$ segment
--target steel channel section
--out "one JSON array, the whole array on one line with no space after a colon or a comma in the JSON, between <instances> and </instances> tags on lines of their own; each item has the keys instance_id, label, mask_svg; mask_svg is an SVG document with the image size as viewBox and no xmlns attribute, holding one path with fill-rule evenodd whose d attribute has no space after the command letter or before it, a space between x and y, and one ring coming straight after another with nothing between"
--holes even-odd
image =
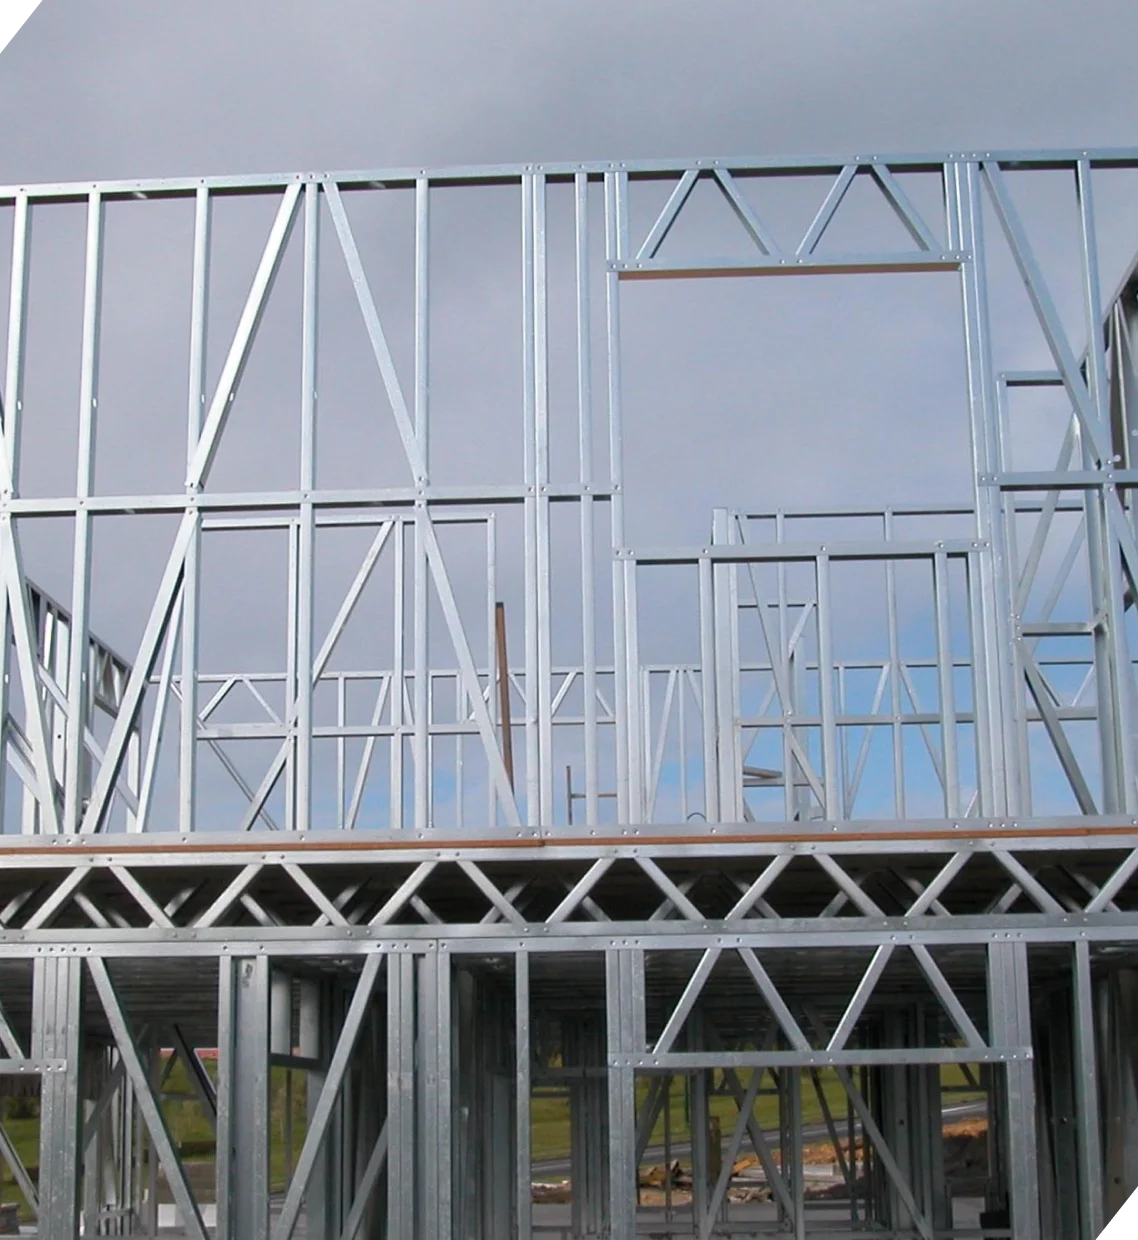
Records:
<instances>
[{"instance_id":1,"label":"steel channel section","mask_svg":"<svg viewBox=\"0 0 1138 1240\"><path fill-rule=\"evenodd\" d=\"M515 984L514 1040L515 1058L515 1149L514 1212L516 1233L520 1236L527 1236L532 1228L532 1083L531 1009L529 955L522 950L514 955Z\"/></svg>"},{"instance_id":2,"label":"steel channel section","mask_svg":"<svg viewBox=\"0 0 1138 1240\"><path fill-rule=\"evenodd\" d=\"M1007 1111L1006 1140L1008 1166L1007 1191L1013 1240L1038 1240L1041 1234L1036 1143L1036 1091L1031 1061L1020 1059L1008 1062L1003 1075L1003 1094ZM1031 1031L1027 946L1023 943L992 941L988 948L990 1040L1006 1045L1030 1045Z\"/></svg>"},{"instance_id":3,"label":"steel channel section","mask_svg":"<svg viewBox=\"0 0 1138 1240\"><path fill-rule=\"evenodd\" d=\"M712 736L716 739L717 762L715 777L719 785L719 812L724 819L738 820L743 818L743 805L741 735L734 722L740 717L738 678L735 670L739 665L737 619L739 615L737 569L734 565L723 565L713 572L714 611L715 685L717 712ZM713 515L713 539L716 544L734 542L727 509L716 509Z\"/></svg>"},{"instance_id":4,"label":"steel channel section","mask_svg":"<svg viewBox=\"0 0 1138 1240\"><path fill-rule=\"evenodd\" d=\"M1072 988L1073 1028L1071 1064L1074 1076L1074 1110L1077 1130L1078 1196L1081 1234L1088 1239L1099 1235L1103 1226L1103 1185L1104 1176L1098 1057L1094 1019L1093 990L1089 945L1083 940L1074 944L1073 984ZM1108 1096L1107 1108L1112 1104Z\"/></svg>"},{"instance_id":5,"label":"steel channel section","mask_svg":"<svg viewBox=\"0 0 1138 1240\"><path fill-rule=\"evenodd\" d=\"M219 984L224 992L220 1009L229 1019L218 1046L229 1069L219 1082L218 1131L229 1153L227 1192L219 1192L218 1232L227 1239L247 1236L254 1240L269 1240L270 1132L270 962L265 956L226 958L221 965Z\"/></svg>"},{"instance_id":6,"label":"steel channel section","mask_svg":"<svg viewBox=\"0 0 1138 1240\"><path fill-rule=\"evenodd\" d=\"M26 194L20 194L14 203L8 319L7 358L3 389L2 450L0 454L0 495L8 499L18 491L19 450L24 378L24 352L29 265L29 207ZM9 710L9 667L12 632L8 607L0 604L0 712L6 717ZM5 781L0 779L0 816L5 810Z\"/></svg>"},{"instance_id":7,"label":"steel channel section","mask_svg":"<svg viewBox=\"0 0 1138 1240\"><path fill-rule=\"evenodd\" d=\"M978 564L978 624L984 639L977 649L977 689L987 699L988 711L981 721L989 743L979 753L982 788L991 792L987 813L1024 813L1018 785L1019 771L1006 765L1013 734L1010 705L1012 698L1011 636L1005 600L1010 597L1009 569L1003 543L998 498L978 482L975 496L977 537L987 540L992 552ZM970 251L973 260L961 266L963 321L970 409L973 466L978 480L1001 468L994 369L992 360L982 214L976 164L953 160L944 168L948 201L947 220L950 242Z\"/></svg>"},{"instance_id":8,"label":"steel channel section","mask_svg":"<svg viewBox=\"0 0 1138 1240\"><path fill-rule=\"evenodd\" d=\"M80 1171L79 1140L81 1116L81 1069L84 1027L82 1012L84 981L82 961L75 957L37 960L34 966L30 1052L33 1059L60 1060L66 1065L62 1071L43 1073L40 1078L40 1169L39 1234L46 1240L69 1240L77 1233L80 1202Z\"/></svg>"},{"instance_id":9,"label":"steel channel section","mask_svg":"<svg viewBox=\"0 0 1138 1240\"><path fill-rule=\"evenodd\" d=\"M436 947L418 958L419 999L417 1013L417 1039L419 1044L418 1141L424 1162L419 1178L422 1186L420 1234L433 1240L440 1240L451 1235L451 1141L450 1137L452 1061L450 1003L451 963L449 953Z\"/></svg>"},{"instance_id":10,"label":"steel channel section","mask_svg":"<svg viewBox=\"0 0 1138 1240\"><path fill-rule=\"evenodd\" d=\"M635 1049L633 1026L634 989L630 973L632 951L616 949L606 952L606 1021L608 1054L609 1234L616 1240L632 1240L635 1233L636 1134L635 1113L635 1075L628 1052Z\"/></svg>"},{"instance_id":11,"label":"steel channel section","mask_svg":"<svg viewBox=\"0 0 1138 1240\"><path fill-rule=\"evenodd\" d=\"M189 1182L162 1118L163 1035L132 1014L136 974L157 983L166 969L216 970L217 1083L217 1237L285 1240L301 1217L313 1240L358 1240L370 1228L395 1240L540 1234L531 1102L541 1048L535 1032L556 1007L556 978L590 959L604 983L565 1026L564 1052L582 1075L570 1102L571 1235L629 1240L649 1221L637 1204L638 1139L665 1087L638 1113L637 1075L687 1081L693 1101L694 1211L687 1235L740 1226L712 1165L708 1090L713 1071L749 1107L740 1072L777 1078L785 1170L777 1210L792 1235L813 1235L804 1179L803 1072L833 1070L848 1092L851 1127L872 1135L866 1218L910 1236L950 1233L941 1134L941 1066L979 1063L992 1083L993 1201L1007 1193L1012 1240L1044 1240L1073 1220L1089 1239L1107 1218L1105 1166L1131 1168L1107 1108L1115 1103L1125 972L1138 953L1134 671L1127 633L1138 565L1132 499L1133 272L1103 301L1093 187L1110 169L1138 167L1138 151L970 152L937 155L584 163L0 187L14 217L0 472L0 698L12 787L22 783L24 836L0 838L0 967L30 967L30 1008L7 1024L1 1073L38 1073L41 1083L40 1236L74 1240L80 1211L102 1210L104 1181L154 1223L158 1167L184 1198ZM880 539L796 541L793 514L777 513L772 543L740 536L749 517L716 509L707 546L628 547L625 530L621 284L633 279L913 271L954 273L959 281L975 489L967 516L969 537L912 539L900 510L880 512ZM440 483L432 470L431 345L437 190L508 185L520 200L522 477L494 485ZM193 205L185 493L97 493L104 221L119 200L183 198ZM42 203L68 203L86 215L74 495L20 493L30 221ZM219 723L211 716L249 673L218 679L200 664L201 607L209 585L201 535L241 527L284 530L289 544L288 663L263 681L284 689L277 723ZM339 489L321 486L317 447L318 329L327 256L344 259L410 470L406 484ZM296 486L269 492L214 489L210 473L293 231L300 251L300 454ZM348 724L348 675L326 667L352 605L318 654L318 530L339 523L373 527L394 568L391 666L351 673L389 695L370 726ZM990 320L990 253L1009 250L1052 358L1073 410L1070 451L1053 471L1013 472L1008 407L1016 383L997 371ZM181 517L138 650L104 694L91 550L99 515ZM506 672L522 694L525 771L514 799L501 762L492 635L481 664L439 538L448 520L486 523L486 617L511 579L521 577L519 658ZM414 199L411 381L405 394L343 200L388 191ZM228 195L274 194L277 210L213 392L206 389L212 219ZM1014 177L1064 171L1075 203L1085 355L1073 349L1008 186ZM888 654L872 711L850 709L834 565L884 565ZM725 1043L714 1029L732 1005L697 982L659 1045L652 978L751 952L772 1039ZM269 738L282 747L270 774L250 784L241 835L216 834L199 801L201 746ZM1053 514L1081 523L1090 619L1064 628L1023 614ZM642 572L687 566L700 625L691 664L661 669L643 661ZM571 205L572 461L559 462L551 380L556 200ZM319 830L315 741L338 748L338 824L359 825L366 772L349 770L349 742L390 745L386 830ZM279 1227L271 1215L270 1066L304 1074L310 1130ZM751 258L670 259L666 238L700 183L720 191L756 248ZM20 521L64 517L74 529L70 612L42 610L24 573ZM823 236L854 183L874 185L912 239L894 250L829 254ZM796 249L781 250L740 185L810 175L830 178L822 206ZM833 961L861 951L859 996L832 1038L811 1015L827 984L781 990L773 972L807 949ZM922 710L901 649L900 563L922 565L931 584L934 704ZM581 613L577 663L554 664L559 510L576 507ZM747 727L781 729L783 822L756 824L744 769ZM869 823L859 818L854 729L888 730L895 818ZM1034 819L1028 732L1043 730L1084 813ZM1095 699L1063 701L1037 648L1044 635L1088 635L1093 652L1079 662ZM1074 1203L1040 1161L1037 1107L1073 1111ZM914 821L903 734L921 736L942 786L944 820ZM439 829L445 788L463 789L473 754L488 763L487 820ZM927 979L942 1010L891 1010L876 988L893 961ZM83 996L92 978L113 1036L102 1052L120 1092L98 1102ZM747 590L765 572L778 584L772 599L755 598L767 661L744 665L740 632ZM513 966L513 1014L456 980L491 959ZM1035 1063L1038 1022L1067 1005L1071 1069ZM658 822L661 779L678 719L682 823ZM939 175L944 196L930 228L901 187L913 172ZM708 885L732 876L755 893L734 916L704 914ZM521 516L521 574L500 564L494 522L508 508ZM177 724L173 810L156 808L158 747ZM767 675L777 716L743 721L742 676ZM583 767L583 793L567 827L556 794L564 751ZM488 1030L472 1065L458 1053L479 1006L510 1050L495 1062ZM994 890L988 911L949 912L982 862ZM867 888L890 869L913 899L885 913ZM929 950L984 959L962 983L940 970ZM792 588L798 564L813 576L813 627ZM1096 771L1069 737L1086 723L1098 730ZM447 911L461 876L487 912ZM317 724L316 693L336 684L336 725ZM597 599L606 504L612 596ZM1021 515L1036 514L1043 530L1025 556L1016 535ZM807 882L809 914L794 911L782 870ZM458 1132L490 1137L483 1159L455 1152ZM645 224L638 193L654 180L668 189ZM266 831L277 781L284 793L284 831ZM765 1140L741 1114L728 1148ZM84 1099L103 1116L90 1144L80 1135ZM90 734L95 705L115 716L104 744ZM1029 986L1044 968L1060 999L1034 1000ZM435 685L453 686L454 721L440 718ZM299 983L300 1049L292 1047L292 977ZM970 652L956 655L960 584ZM616 882L656 914L622 910ZM430 633L434 592L446 625ZM669 686L659 717L653 676ZM583 705L562 706L575 679ZM457 658L436 663L445 637Z\"/></svg>"},{"instance_id":12,"label":"steel channel section","mask_svg":"<svg viewBox=\"0 0 1138 1240\"><path fill-rule=\"evenodd\" d=\"M416 1140L415 1126L415 958L410 952L396 952L387 957L387 1035L388 1077L387 1081L389 1140L387 1188L387 1231L392 1240L413 1240L416 1235L416 1183L419 1160L437 1157L438 1151L426 1148Z\"/></svg>"},{"instance_id":13,"label":"steel channel section","mask_svg":"<svg viewBox=\"0 0 1138 1240\"><path fill-rule=\"evenodd\" d=\"M1119 642L1124 650L1120 569L1107 550L1109 537L1107 507L1108 497L1098 488L1085 492L1087 551L1092 593L1104 622L1095 626L1095 663L1102 772L1103 808L1109 812L1122 807L1128 799L1126 769L1132 765L1124 720L1128 712L1128 689L1115 663ZM1107 396L1101 333L1099 329L1098 264L1091 207L1089 177L1082 175L1083 164L1080 160L1078 179L1080 207L1082 280L1090 346L1086 369L1089 393L1102 435L1108 434ZM1084 468L1093 470L1099 463L1097 447L1081 432L1077 438Z\"/></svg>"}]
</instances>

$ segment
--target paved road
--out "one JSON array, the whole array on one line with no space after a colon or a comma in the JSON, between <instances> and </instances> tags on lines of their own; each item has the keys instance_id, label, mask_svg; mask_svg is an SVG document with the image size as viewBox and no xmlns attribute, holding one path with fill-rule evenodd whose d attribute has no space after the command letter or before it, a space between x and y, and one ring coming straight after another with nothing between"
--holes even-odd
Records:
<instances>
[{"instance_id":1,"label":"paved road","mask_svg":"<svg viewBox=\"0 0 1138 1240\"><path fill-rule=\"evenodd\" d=\"M533 1162L532 1171L534 1179L555 1179L567 1177L570 1173L570 1164L568 1158ZM980 1101L958 1104L944 1108L942 1115L945 1124L986 1114L986 1102ZM805 1143L828 1139L828 1131L824 1122L804 1126L803 1139ZM690 1142L673 1142L671 1152L672 1160L690 1158L691 1150ZM651 1146L645 1152L642 1161L648 1163L661 1162L665 1156L663 1146ZM778 1130L765 1130L764 1135L774 1148L781 1137Z\"/></svg>"}]
</instances>

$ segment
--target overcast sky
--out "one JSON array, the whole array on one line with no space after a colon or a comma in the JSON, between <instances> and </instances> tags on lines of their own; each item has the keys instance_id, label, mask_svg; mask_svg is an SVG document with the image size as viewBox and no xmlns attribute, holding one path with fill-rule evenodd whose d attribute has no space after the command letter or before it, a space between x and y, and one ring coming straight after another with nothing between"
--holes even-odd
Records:
<instances>
[{"instance_id":1,"label":"overcast sky","mask_svg":"<svg viewBox=\"0 0 1138 1240\"><path fill-rule=\"evenodd\" d=\"M0 59L1 157L6 179L50 179L538 159L943 149L961 146L1109 145L1134 142L1133 46L1138 14L1126 0L1039 4L1028 0L826 0L496 0L319 2L226 0L45 0Z\"/></svg>"},{"instance_id":2,"label":"overcast sky","mask_svg":"<svg viewBox=\"0 0 1138 1240\"><path fill-rule=\"evenodd\" d=\"M413 3L269 0L45 0L0 58L0 182L589 159L1127 145L1138 142L1133 64L1138 6L1118 0L1063 5L1020 2L625 0L417 0ZM971 497L960 347L943 328L959 318L959 291L943 277L906 277L883 286L868 277L820 299L800 281L700 282L628 291L625 313L644 312L625 328L630 538L640 543L703 541L711 507ZM184 388L185 250L168 295L157 289L162 240L130 226L141 255L126 264L120 323L133 314L129 368L108 336L101 448L118 445L124 470L185 441L176 399L167 431L155 430L161 381L173 374L175 396ZM492 338L509 341L500 365L516 363L517 333L490 277L496 263L517 282L505 232L487 225L455 283L438 341L451 340L457 361L436 375L440 406L450 386L479 414L476 392L498 393ZM34 321L29 349L29 410L41 410L41 436L54 409L74 408L76 284L66 313L32 312L73 335L68 350ZM125 573L122 591L99 587L98 621L129 653L140 632L144 598L170 534L164 527L152 542L153 569ZM249 589L248 605L233 603L216 657L238 661L266 646L252 619L266 587L233 564L234 582ZM268 207L231 234L247 244L214 313L234 314L272 213ZM60 270L79 271L81 232L45 225L34 234ZM353 434L327 412L329 454L347 465L368 462ZM1004 364L1046 364L1038 342L1010 334ZM268 423L233 424L232 444L256 458ZM55 559L41 546L39 567L65 595L69 549ZM1128 223L1110 241L1119 257L1135 249ZM263 373L262 407L271 409L275 364ZM1115 224L1135 217L1122 198L1110 207ZM142 436L127 415L144 408L149 418ZM124 249L108 223L108 261ZM387 262L373 237L375 270ZM644 657L675 657L663 646ZM124 421L114 429L116 395Z\"/></svg>"}]
</instances>

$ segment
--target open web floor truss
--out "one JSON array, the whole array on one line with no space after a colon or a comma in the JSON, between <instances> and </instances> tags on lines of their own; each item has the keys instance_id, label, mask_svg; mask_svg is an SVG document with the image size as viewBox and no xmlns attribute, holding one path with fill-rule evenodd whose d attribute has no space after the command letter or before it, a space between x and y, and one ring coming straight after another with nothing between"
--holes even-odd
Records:
<instances>
[{"instance_id":1,"label":"open web floor truss","mask_svg":"<svg viewBox=\"0 0 1138 1240\"><path fill-rule=\"evenodd\" d=\"M0 1155L42 1237L179 1234L228 1240L720 1236L1092 1239L1138 1184L1138 786L1136 731L1138 272L1104 270L1099 187L1138 168L1138 151L1056 152L552 165L0 187L11 238L0 465L0 714L0 1093L38 1092L38 1165L0 1112ZM641 547L626 536L621 297L635 280L932 274L957 285L972 473L961 503L772 512L716 509L702 544ZM165 209L184 225L182 370L176 378L177 475L162 480L139 451L129 489L99 455L113 416L101 394L102 355L111 348L109 228ZM444 416L433 375L447 309L446 262L476 266L483 201L510 224L511 403ZM53 441L33 391L36 272L74 264L77 396ZM322 472L327 346L356 332L374 386L352 397L383 436L361 484ZM283 585L258 614L236 615L240 569L216 548L256 537L278 559ZM1052 468L1020 467L1013 451L1018 400L1060 401ZM271 368L297 378L261 439L242 428L272 333ZM947 1155L953 1090L981 1121L982 1170L969 1178ZM1022 319L1047 364L1013 368L995 272L1012 273ZM684 661L650 656L670 618L640 601L663 573L690 639ZM234 665L212 633L263 618L282 632L249 662ZM1020 206L1037 181L1061 188L1065 232ZM283 484L250 467L277 454L276 436L295 446ZM813 204L794 228L766 203L784 190ZM881 603L869 622L840 585L853 573ZM261 211L237 245L220 220L246 204ZM828 1196L811 1191L817 1149L835 1169ZM83 221L69 250L50 229L65 211ZM70 595L57 587L45 546L63 546ZM461 217L472 221L466 248L438 240ZM212 305L225 282L241 291L227 320ZM210 1134L195 1150L183 1131L188 1110ZM564 1201L544 1202L536 1182L568 1181ZM67 458L62 489L37 456ZM565 1119L552 1140L543 1098ZM763 1191L739 1191L748 1164Z\"/></svg>"}]
</instances>

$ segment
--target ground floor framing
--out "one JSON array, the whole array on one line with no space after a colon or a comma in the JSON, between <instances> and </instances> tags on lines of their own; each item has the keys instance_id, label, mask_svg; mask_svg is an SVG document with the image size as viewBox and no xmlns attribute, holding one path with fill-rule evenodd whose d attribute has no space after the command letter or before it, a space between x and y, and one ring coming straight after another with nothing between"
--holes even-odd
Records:
<instances>
[{"instance_id":1,"label":"ground floor framing","mask_svg":"<svg viewBox=\"0 0 1138 1240\"><path fill-rule=\"evenodd\" d=\"M453 839L352 835L16 839L0 847L0 1074L38 1096L38 1173L8 1133L0 1146L45 1239L157 1233L168 1199L182 1235L233 1240L443 1240L452 1237L815 1236L1093 1238L1138 1180L1138 826L1126 819L936 824L907 827L663 830ZM944 1115L958 1092L984 1117L983 1156L967 1176L946 1155ZM557 1162L566 1200L555 1210L533 1200L547 1162L550 1106L565 1119ZM809 1163L820 1145L832 1150L833 1192L813 1193ZM205 1125L208 1150L191 1148L176 1120L189 1107ZM747 1163L762 1191L743 1201L734 1177ZM685 1191L670 1192L675 1162Z\"/></svg>"}]
</instances>

